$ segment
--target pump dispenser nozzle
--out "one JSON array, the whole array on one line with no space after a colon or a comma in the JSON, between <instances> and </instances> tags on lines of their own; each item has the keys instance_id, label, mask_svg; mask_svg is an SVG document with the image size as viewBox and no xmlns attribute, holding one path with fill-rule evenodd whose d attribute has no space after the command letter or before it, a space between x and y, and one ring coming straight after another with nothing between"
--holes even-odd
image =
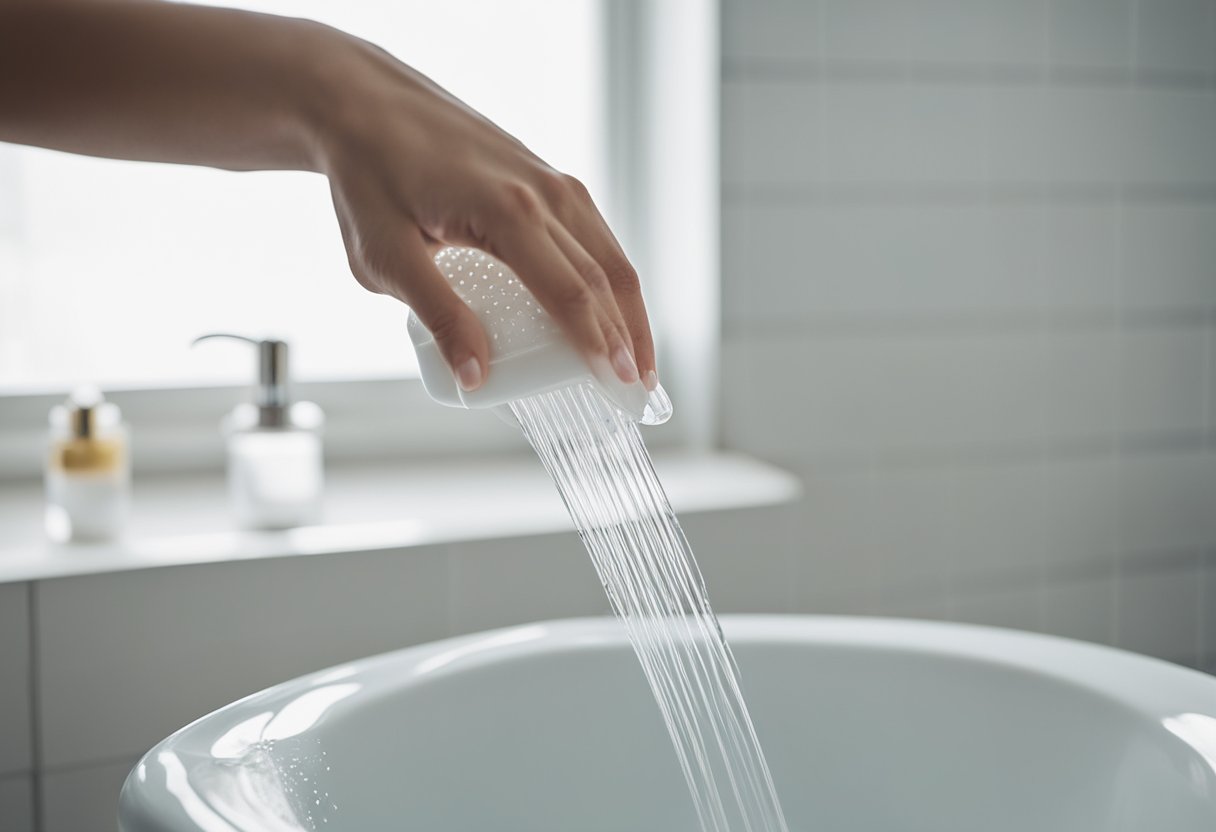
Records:
<instances>
[{"instance_id":1,"label":"pump dispenser nozzle","mask_svg":"<svg viewBox=\"0 0 1216 832\"><path fill-rule=\"evenodd\" d=\"M257 389L255 403L258 409L258 425L262 427L282 427L288 423L288 407L290 403L288 389L289 365L289 350L287 342L275 339L256 339L243 335L227 333L210 333L194 338L192 346L211 339L230 339L246 342L256 347L258 351Z\"/></svg>"}]
</instances>

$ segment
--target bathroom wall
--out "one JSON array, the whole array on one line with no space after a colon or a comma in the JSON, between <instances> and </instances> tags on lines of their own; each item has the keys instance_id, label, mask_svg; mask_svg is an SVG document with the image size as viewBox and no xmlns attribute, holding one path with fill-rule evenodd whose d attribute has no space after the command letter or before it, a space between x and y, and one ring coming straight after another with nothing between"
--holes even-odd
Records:
<instances>
[{"instance_id":1,"label":"bathroom wall","mask_svg":"<svg viewBox=\"0 0 1216 832\"><path fill-rule=\"evenodd\" d=\"M753 529L764 546L788 549L797 571L793 608L807 612L880 613L996 624L1084 638L1216 670L1216 446L1213 421L1216 273L1216 1L1201 0L724 0L723 33L723 441L801 472L808 486L788 536Z\"/></svg>"}]
</instances>

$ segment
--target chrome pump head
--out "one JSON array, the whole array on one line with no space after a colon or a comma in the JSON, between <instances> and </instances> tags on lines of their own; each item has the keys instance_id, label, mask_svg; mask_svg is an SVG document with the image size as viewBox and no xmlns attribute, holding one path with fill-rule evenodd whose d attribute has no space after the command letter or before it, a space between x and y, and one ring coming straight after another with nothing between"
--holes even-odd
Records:
<instances>
[{"instance_id":1,"label":"chrome pump head","mask_svg":"<svg viewBox=\"0 0 1216 832\"><path fill-rule=\"evenodd\" d=\"M661 386L648 393L641 381L625 384L606 366L592 369L522 282L503 262L475 248L447 247L438 253L434 260L451 287L479 318L490 343L490 368L484 385L473 391L463 391L445 362L432 335L412 311L409 316L409 331L416 351L422 379L429 396L444 405L476 409L500 407L512 401L579 383L590 383L628 418L647 425L664 423L671 416L671 403Z\"/></svg>"}]
</instances>

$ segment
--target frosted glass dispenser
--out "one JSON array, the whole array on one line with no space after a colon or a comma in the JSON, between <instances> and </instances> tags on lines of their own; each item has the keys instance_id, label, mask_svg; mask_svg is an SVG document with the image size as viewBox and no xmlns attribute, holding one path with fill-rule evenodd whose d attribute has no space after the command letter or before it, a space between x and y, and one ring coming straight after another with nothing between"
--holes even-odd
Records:
<instances>
[{"instance_id":1,"label":"frosted glass dispenser","mask_svg":"<svg viewBox=\"0 0 1216 832\"><path fill-rule=\"evenodd\" d=\"M250 529L281 529L316 523L320 519L323 483L322 429L325 416L316 404L306 401L291 402L289 396L289 349L286 341L271 339L255 339L240 335L213 333L196 338L194 344L213 338L234 339L252 344L257 350L257 380L255 402L238 404L220 423L227 447L227 478L231 506L237 525Z\"/></svg>"}]
</instances>

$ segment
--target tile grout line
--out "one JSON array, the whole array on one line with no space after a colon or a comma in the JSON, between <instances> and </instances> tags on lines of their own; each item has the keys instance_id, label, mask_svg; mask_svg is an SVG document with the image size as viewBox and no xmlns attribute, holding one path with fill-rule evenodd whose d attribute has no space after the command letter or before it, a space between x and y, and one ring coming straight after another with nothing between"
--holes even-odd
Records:
<instances>
[{"instance_id":1,"label":"tile grout line","mask_svg":"<svg viewBox=\"0 0 1216 832\"><path fill-rule=\"evenodd\" d=\"M32 798L31 814L34 832L43 832L44 826L43 799L42 742L42 717L40 699L40 675L39 644L37 623L38 617L38 582L32 581L27 584L28 645L30 741L31 745L31 776Z\"/></svg>"},{"instance_id":2,"label":"tile grout line","mask_svg":"<svg viewBox=\"0 0 1216 832\"><path fill-rule=\"evenodd\" d=\"M722 84L815 85L857 86L907 83L930 84L945 87L985 87L1081 90L1103 90L1128 86L1134 90L1157 91L1210 91L1213 83L1209 73L1185 70L1154 70L1130 65L1126 67L1104 67L1061 64L1050 59L1041 67L1030 64L972 61L934 61L922 58L903 59L781 58L723 57L720 70Z\"/></svg>"}]
</instances>

